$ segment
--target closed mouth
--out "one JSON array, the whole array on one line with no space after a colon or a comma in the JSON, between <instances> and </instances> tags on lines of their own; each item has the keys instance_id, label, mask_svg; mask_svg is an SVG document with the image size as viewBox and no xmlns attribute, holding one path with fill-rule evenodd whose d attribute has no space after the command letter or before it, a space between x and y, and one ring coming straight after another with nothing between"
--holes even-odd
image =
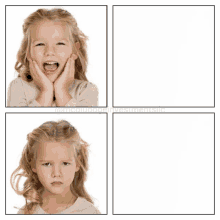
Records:
<instances>
[{"instance_id":1,"label":"closed mouth","mask_svg":"<svg viewBox=\"0 0 220 220\"><path fill-rule=\"evenodd\" d=\"M61 182L53 182L50 184L64 184Z\"/></svg>"}]
</instances>

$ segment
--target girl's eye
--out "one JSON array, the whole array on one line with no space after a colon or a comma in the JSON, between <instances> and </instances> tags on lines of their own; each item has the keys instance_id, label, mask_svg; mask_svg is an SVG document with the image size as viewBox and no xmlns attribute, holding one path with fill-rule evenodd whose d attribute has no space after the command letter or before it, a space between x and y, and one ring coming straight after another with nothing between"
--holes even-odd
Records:
<instances>
[{"instance_id":1,"label":"girl's eye","mask_svg":"<svg viewBox=\"0 0 220 220\"><path fill-rule=\"evenodd\" d=\"M35 46L43 46L45 44L42 43L40 43Z\"/></svg>"},{"instance_id":2,"label":"girl's eye","mask_svg":"<svg viewBox=\"0 0 220 220\"><path fill-rule=\"evenodd\" d=\"M63 162L64 165L67 166L71 164L67 162Z\"/></svg>"},{"instance_id":3,"label":"girl's eye","mask_svg":"<svg viewBox=\"0 0 220 220\"><path fill-rule=\"evenodd\" d=\"M60 42L59 41L58 45L66 45L64 43Z\"/></svg>"},{"instance_id":4,"label":"girl's eye","mask_svg":"<svg viewBox=\"0 0 220 220\"><path fill-rule=\"evenodd\" d=\"M51 165L51 163L47 162L49 163L46 163L42 164L42 165L47 167Z\"/></svg>"}]
</instances>

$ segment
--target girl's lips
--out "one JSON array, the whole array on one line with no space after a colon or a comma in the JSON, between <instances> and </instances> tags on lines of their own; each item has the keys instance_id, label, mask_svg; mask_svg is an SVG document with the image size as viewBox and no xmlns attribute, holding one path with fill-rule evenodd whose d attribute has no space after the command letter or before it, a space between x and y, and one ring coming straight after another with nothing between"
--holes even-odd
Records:
<instances>
[{"instance_id":1,"label":"girl's lips","mask_svg":"<svg viewBox=\"0 0 220 220\"><path fill-rule=\"evenodd\" d=\"M60 182L54 182L50 184L54 185L62 185L64 183Z\"/></svg>"}]
</instances>

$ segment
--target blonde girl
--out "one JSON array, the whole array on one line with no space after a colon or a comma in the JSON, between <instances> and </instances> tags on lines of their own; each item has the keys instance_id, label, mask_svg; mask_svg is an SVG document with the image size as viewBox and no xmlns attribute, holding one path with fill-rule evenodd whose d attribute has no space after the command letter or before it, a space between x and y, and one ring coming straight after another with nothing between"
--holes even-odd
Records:
<instances>
[{"instance_id":1,"label":"blonde girl","mask_svg":"<svg viewBox=\"0 0 220 220\"><path fill-rule=\"evenodd\" d=\"M78 131L69 123L65 120L57 122L49 121L43 124L38 128L26 136L28 141L23 151L18 168L11 174L11 183L12 187L18 195L23 195L27 203L19 210L18 214L100 214L99 210L93 205L92 199L87 192L84 185L88 168L88 144L80 138ZM23 189L19 189L19 184L21 177L25 177L26 181L24 182Z\"/></svg>"},{"instance_id":2,"label":"blonde girl","mask_svg":"<svg viewBox=\"0 0 220 220\"><path fill-rule=\"evenodd\" d=\"M88 39L77 26L77 22L70 13L62 9L54 9L50 10L44 9L39 9L24 20L23 31L24 37L17 55L17 61L15 65L15 69L19 74L17 78L11 82L8 91L8 95L7 106L30 106L34 107L47 106L98 106L98 92L96 86L89 82L86 77L87 64L88 62L86 40Z\"/></svg>"}]
</instances>

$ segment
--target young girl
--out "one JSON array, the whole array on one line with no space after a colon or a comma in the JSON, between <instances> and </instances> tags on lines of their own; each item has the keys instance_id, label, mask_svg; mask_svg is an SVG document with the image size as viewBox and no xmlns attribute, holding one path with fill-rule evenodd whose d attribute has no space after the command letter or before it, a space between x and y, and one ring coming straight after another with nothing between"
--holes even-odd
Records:
<instances>
[{"instance_id":1,"label":"young girl","mask_svg":"<svg viewBox=\"0 0 220 220\"><path fill-rule=\"evenodd\" d=\"M78 131L70 124L66 121L62 121L56 122L50 121L43 124L27 136L28 141L23 151L19 166L13 173L11 177L11 184L16 193L25 197L26 201L26 205L19 210L18 214L101 214L93 205L93 201L85 189L84 184L86 177L86 173L88 169L88 144L80 138ZM19 181L22 176L27 178L24 184L23 190L19 190Z\"/></svg>"},{"instance_id":2,"label":"young girl","mask_svg":"<svg viewBox=\"0 0 220 220\"><path fill-rule=\"evenodd\" d=\"M8 91L8 95L7 106L93 106L98 106L98 92L96 86L89 82L85 75L87 68L87 63L86 40L88 39L79 29L76 21L70 13L62 9L54 9L50 10L40 9L28 16L23 25L23 29L24 37L20 48L17 55L17 61L15 65L15 69L19 73L18 78L11 82Z\"/></svg>"}]
</instances>

